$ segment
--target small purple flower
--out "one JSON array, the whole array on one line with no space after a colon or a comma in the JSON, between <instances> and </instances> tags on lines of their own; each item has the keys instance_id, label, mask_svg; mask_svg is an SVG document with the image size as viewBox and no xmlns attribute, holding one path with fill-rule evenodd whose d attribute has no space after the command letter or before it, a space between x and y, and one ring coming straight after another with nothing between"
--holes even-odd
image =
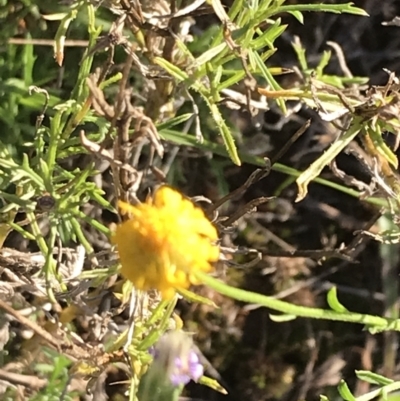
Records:
<instances>
[{"instance_id":1,"label":"small purple flower","mask_svg":"<svg viewBox=\"0 0 400 401\"><path fill-rule=\"evenodd\" d=\"M199 358L198 354L194 351L192 339L185 333L181 331L173 331L163 335L155 346L148 350L154 359L152 364L159 367L164 373L166 378L173 386L186 385L191 380L197 381L203 376L204 370Z\"/></svg>"},{"instance_id":2,"label":"small purple flower","mask_svg":"<svg viewBox=\"0 0 400 401\"><path fill-rule=\"evenodd\" d=\"M203 367L200 362L197 354L192 350L190 350L187 356L186 361L182 361L182 357L175 357L175 368L171 374L170 379L173 385L176 386L183 384L186 385L191 380L198 381L203 375L204 371Z\"/></svg>"}]
</instances>

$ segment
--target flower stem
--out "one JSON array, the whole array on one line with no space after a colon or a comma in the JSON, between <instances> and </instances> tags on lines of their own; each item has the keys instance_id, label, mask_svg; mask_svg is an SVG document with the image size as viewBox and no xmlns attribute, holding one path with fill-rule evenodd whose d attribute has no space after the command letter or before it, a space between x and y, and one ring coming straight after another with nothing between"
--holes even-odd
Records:
<instances>
[{"instance_id":1,"label":"flower stem","mask_svg":"<svg viewBox=\"0 0 400 401\"><path fill-rule=\"evenodd\" d=\"M239 301L255 304L289 315L312 318L355 323L367 325L370 329L374 331L393 330L400 331L400 319L388 319L372 315L349 312L339 312L332 310L328 310L317 308L296 305L267 296L260 294L232 287L226 284L221 281L201 272L195 272L197 278L204 284L222 294Z\"/></svg>"}]
</instances>

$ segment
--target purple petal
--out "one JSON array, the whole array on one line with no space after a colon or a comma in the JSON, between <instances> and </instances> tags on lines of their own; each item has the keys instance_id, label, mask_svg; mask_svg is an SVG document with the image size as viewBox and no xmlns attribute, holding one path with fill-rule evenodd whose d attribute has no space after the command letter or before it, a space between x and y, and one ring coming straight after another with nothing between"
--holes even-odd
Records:
<instances>
[{"instance_id":1,"label":"purple petal","mask_svg":"<svg viewBox=\"0 0 400 401\"><path fill-rule=\"evenodd\" d=\"M190 374L192 379L197 382L203 375L204 373L204 369L202 365L201 364L198 364L194 365L190 365L189 370L190 370Z\"/></svg>"},{"instance_id":2,"label":"purple petal","mask_svg":"<svg viewBox=\"0 0 400 401\"><path fill-rule=\"evenodd\" d=\"M199 358L196 352L192 351L190 351L188 357L189 364L195 364L199 363Z\"/></svg>"},{"instance_id":3,"label":"purple petal","mask_svg":"<svg viewBox=\"0 0 400 401\"><path fill-rule=\"evenodd\" d=\"M185 374L177 373L173 373L170 378L172 385L176 386L181 385L185 385L190 382L191 378L189 375Z\"/></svg>"}]
</instances>

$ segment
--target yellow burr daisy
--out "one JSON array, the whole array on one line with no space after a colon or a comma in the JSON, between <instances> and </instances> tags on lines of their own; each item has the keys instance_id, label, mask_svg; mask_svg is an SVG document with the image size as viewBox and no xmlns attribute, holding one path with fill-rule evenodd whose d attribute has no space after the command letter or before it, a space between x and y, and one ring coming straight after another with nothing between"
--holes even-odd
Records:
<instances>
[{"instance_id":1,"label":"yellow burr daisy","mask_svg":"<svg viewBox=\"0 0 400 401\"><path fill-rule=\"evenodd\" d=\"M206 217L203 211L170 187L164 186L157 190L153 198L148 198L146 202L135 206L119 201L119 207L122 213L128 215L128 219L118 225L113 236L113 241L117 247L121 265L121 273L126 279L130 280L137 289L144 290L156 289L160 291L163 298L168 299L174 295L176 290L188 288L192 284L199 284L193 273L197 271L208 272L213 271L212 262L216 262L219 257L219 248L216 244L218 237L216 229Z\"/></svg>"}]
</instances>

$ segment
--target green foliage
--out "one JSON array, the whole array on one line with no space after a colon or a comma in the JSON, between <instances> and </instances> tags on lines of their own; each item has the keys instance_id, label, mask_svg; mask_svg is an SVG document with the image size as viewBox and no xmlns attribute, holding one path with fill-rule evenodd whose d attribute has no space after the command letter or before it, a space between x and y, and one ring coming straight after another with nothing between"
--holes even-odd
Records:
<instances>
[{"instance_id":1,"label":"green foliage","mask_svg":"<svg viewBox=\"0 0 400 401\"><path fill-rule=\"evenodd\" d=\"M316 109L326 118L345 113L350 116L350 122L339 139L303 173L275 162L272 169L297 178L300 200L307 195L308 185L312 180L356 197L361 193L350 188L319 178L320 173L356 136L368 135L373 150L390 167L397 167L397 158L382 139L384 130L397 135L399 123L386 109L398 101L389 87L365 98L347 97L342 93L348 86L366 83L364 78L335 76L324 73L332 52L325 52L316 68L309 68L305 51L299 43L293 44L304 79L304 87L284 90L275 77L289 72L285 68L269 66L269 60L278 50L274 43L286 31L281 16L288 13L304 24L303 12L348 13L363 16L367 13L351 4L285 4L285 0L235 0L227 12L218 0L208 1L220 23L209 28L189 44L177 36L173 38L174 57L166 57L166 51L155 54L145 48L146 30L125 31L117 44L124 48L138 72L109 72L108 67L95 74L98 53L93 51L114 22L114 15L95 8L91 2L80 0L67 7L57 6L48 2L24 2L24 7L13 10L6 2L1 3L0 15L37 24L25 32L26 44L22 47L7 42L0 58L0 129L2 133L0 152L0 242L1 246L11 231L15 231L35 245L46 259L39 276L44 276L48 299L56 305L58 296L67 294L67 287L58 270L58 262L55 256L58 242L68 247L71 243L82 245L91 258L95 252L82 224L104 236L110 236L111 228L84 213L84 206L92 204L115 215L116 211L103 190L95 186L94 179L100 173L93 158L82 167L71 167L67 160L82 158L92 153L101 158L103 143L120 139L123 85L132 78L137 94L142 90L143 82L155 73L160 80L154 80L155 92L141 104L146 113L138 117L157 128L157 133L165 142L228 158L238 166L243 162L265 167L265 160L238 151L235 134L222 103L226 96L224 90L241 85L249 92L256 91L275 100L283 113L287 113L286 100L299 100ZM229 286L206 275L199 275L200 281L217 291L236 300L256 304L281 313L270 318L282 322L301 317L363 324L369 331L400 330L400 320L351 312L339 302L335 288L327 294L328 309L303 307ZM122 348L129 354L129 397L133 400L151 359L147 351L177 321L174 317L175 300L153 304L141 320L131 318L129 327L117 338L112 338L106 345L106 352L112 355ZM34 368L38 375L48 378L48 385L29 399L36 401L74 398L64 392L70 379L70 360L59 352L45 350L44 355L55 363L37 363ZM339 387L340 396L347 401L366 401L377 396L385 397L400 388L400 384L370 372L358 372L358 377L381 388L356 399L344 381ZM97 288L116 272L115 262L112 267L83 272L80 278ZM87 356L73 365L74 371L94 379L105 367ZM114 292L124 306L130 302L134 312L142 297L127 283ZM55 40L54 58L49 49L37 51L30 40L42 36ZM66 50L65 40L75 37L89 39L86 49ZM216 306L210 300L183 290L180 294L190 302ZM398 201L400 185L387 174L383 181ZM127 160L109 158L115 177L126 167ZM15 26L7 19L0 35L7 39L16 36ZM213 379L203 378L201 383L222 392L223 388ZM141 48L141 60L137 59L123 38ZM38 223L38 216L47 216L49 232L43 233ZM195 135L183 133L181 127L195 120ZM181 389L167 388L167 398L176 399ZM130 191L115 187L113 198L118 199ZM369 197L369 203L387 207L386 200ZM25 224L15 221L16 215L22 211L27 215ZM98 78L95 93L89 82L94 76ZM96 152L84 143L85 138L98 147ZM65 71L60 70L56 63L69 65ZM138 133L129 126L128 137ZM41 18L42 10L48 10L48 18ZM115 94L115 103L106 103ZM111 109L115 116L106 116Z\"/></svg>"},{"instance_id":2,"label":"green foliage","mask_svg":"<svg viewBox=\"0 0 400 401\"><path fill-rule=\"evenodd\" d=\"M63 399L67 401L72 401L77 396L76 392L72 393L65 390L70 380L69 372L69 368L71 364L70 360L66 357L58 354L51 350L46 350L45 355L52 363L39 363L34 367L37 374L48 377L48 385L29 400L34 401L54 401L59 400L63 395Z\"/></svg>"},{"instance_id":3,"label":"green foliage","mask_svg":"<svg viewBox=\"0 0 400 401\"><path fill-rule=\"evenodd\" d=\"M369 392L358 397L355 397L350 390L347 384L342 380L338 388L339 393L343 400L348 401L369 401L373 399L378 398L386 401L389 399L395 399L400 388L400 382L392 380L378 374L368 371L356 371L356 374L359 379L368 383L378 386L378 388ZM325 396L320 396L321 401L329 401L329 399Z\"/></svg>"}]
</instances>

